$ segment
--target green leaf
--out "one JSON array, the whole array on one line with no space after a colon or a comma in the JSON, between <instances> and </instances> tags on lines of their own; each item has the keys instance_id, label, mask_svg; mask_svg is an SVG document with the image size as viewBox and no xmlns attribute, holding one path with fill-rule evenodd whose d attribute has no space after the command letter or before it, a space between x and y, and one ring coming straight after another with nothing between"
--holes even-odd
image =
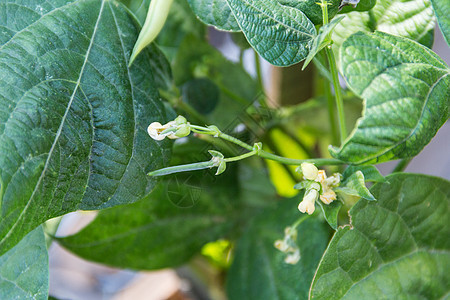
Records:
<instances>
[{"instance_id":1,"label":"green leaf","mask_svg":"<svg viewBox=\"0 0 450 300\"><path fill-rule=\"evenodd\" d=\"M365 179L363 173L360 171L356 171L342 183L342 188L341 186L334 189L337 193L353 196L357 196L371 201L375 201L376 199L370 192L365 185Z\"/></svg>"},{"instance_id":2,"label":"green leaf","mask_svg":"<svg viewBox=\"0 0 450 300\"><path fill-rule=\"evenodd\" d=\"M227 292L229 299L284 299L289 300L306 299L308 291L315 269L318 264L321 254L326 246L328 238L328 226L311 217L302 222L298 227L298 233L297 244L300 249L301 259L296 265L291 265L284 262L286 255L274 247L274 242L283 238L285 228L293 224L301 216L297 209L298 199L285 199L277 208L269 210L254 221L237 242L235 257L227 276Z\"/></svg>"},{"instance_id":3,"label":"green leaf","mask_svg":"<svg viewBox=\"0 0 450 300\"><path fill-rule=\"evenodd\" d=\"M42 227L38 227L27 235L22 241L0 257L0 295L2 299L47 299L49 287L49 273L48 256L44 234Z\"/></svg>"},{"instance_id":4,"label":"green leaf","mask_svg":"<svg viewBox=\"0 0 450 300\"><path fill-rule=\"evenodd\" d=\"M184 84L182 88L182 101L183 101L189 104L195 109L202 114L207 114L212 112L218 104L220 95L220 90L210 79L206 78L200 78L191 80Z\"/></svg>"},{"instance_id":5,"label":"green leaf","mask_svg":"<svg viewBox=\"0 0 450 300\"><path fill-rule=\"evenodd\" d=\"M323 24L322 7L317 3L321 3L321 0L276 0L280 5L294 8L299 10L303 12L311 22L315 25L319 25ZM328 0L328 14L330 20L337 14L338 10L341 0Z\"/></svg>"},{"instance_id":6,"label":"green leaf","mask_svg":"<svg viewBox=\"0 0 450 300\"><path fill-rule=\"evenodd\" d=\"M338 215L340 210L342 206L342 202L338 200L336 200L327 205L321 202L322 201L317 201L318 205L319 205L328 224L335 230L337 229L338 223Z\"/></svg>"},{"instance_id":7,"label":"green leaf","mask_svg":"<svg viewBox=\"0 0 450 300\"><path fill-rule=\"evenodd\" d=\"M330 35L333 31L336 26L344 17L345 16L341 16L334 18L331 22L326 25L321 27L317 36L315 37L311 47L310 51L303 64L302 70L303 70L307 67L310 62L322 49L331 44L331 40Z\"/></svg>"},{"instance_id":8,"label":"green leaf","mask_svg":"<svg viewBox=\"0 0 450 300\"><path fill-rule=\"evenodd\" d=\"M247 39L254 49L264 58L273 65L282 66L288 66L299 62L306 58L313 40L316 35L316 31L314 25L306 16L303 12L295 8L284 6L274 0L226 0L235 16L241 28Z\"/></svg>"},{"instance_id":9,"label":"green leaf","mask_svg":"<svg viewBox=\"0 0 450 300\"><path fill-rule=\"evenodd\" d=\"M450 11L450 2L445 0L431 0L431 2L439 24L439 26L448 45L450 45L450 17L449 19Z\"/></svg>"},{"instance_id":10,"label":"green leaf","mask_svg":"<svg viewBox=\"0 0 450 300\"><path fill-rule=\"evenodd\" d=\"M360 166L350 166L343 172L344 181L348 178L354 173L358 171L361 171L363 175L366 182L387 182L387 180L383 177L379 171L375 166L371 165L364 165Z\"/></svg>"},{"instance_id":11,"label":"green leaf","mask_svg":"<svg viewBox=\"0 0 450 300\"><path fill-rule=\"evenodd\" d=\"M101 211L95 220L80 232L75 235L57 240L60 244L77 255L88 260L94 261L121 268L144 269L157 269L178 266L186 262L201 249L204 244L219 239L233 226L232 217L230 213L230 201L224 201L228 197L235 197L233 190L224 182L220 183L216 182L211 194L207 184L213 185L211 178L202 174L186 174L165 178L152 192L149 196L138 202L133 204ZM192 177L203 179L203 182L197 181L193 182Z\"/></svg>"},{"instance_id":12,"label":"green leaf","mask_svg":"<svg viewBox=\"0 0 450 300\"><path fill-rule=\"evenodd\" d=\"M208 116L210 120L214 120L214 124L223 129L236 125L237 116L242 116L247 117L246 110L260 93L257 82L238 64L232 62L227 59L216 49L206 42L192 36L188 36L180 46L177 56L173 65L173 71L175 79L175 83L180 86L195 78L208 78L219 88L220 92L219 102L213 111Z\"/></svg>"},{"instance_id":13,"label":"green leaf","mask_svg":"<svg viewBox=\"0 0 450 300\"><path fill-rule=\"evenodd\" d=\"M373 202L362 199L350 210L351 225L338 229L331 241L316 272L310 294L311 299L370 299L374 297L378 299L438 299L449 293L450 244L448 242L450 231L448 224L450 217L450 183L442 179L423 175L402 173L386 177L390 183L382 183L374 185L371 191L379 201Z\"/></svg>"},{"instance_id":14,"label":"green leaf","mask_svg":"<svg viewBox=\"0 0 450 300\"><path fill-rule=\"evenodd\" d=\"M411 39L417 41L430 48L433 43L435 20L430 0L378 0L374 8L368 12L359 12L357 11L346 14L346 18L336 26L332 38L334 42L333 49L337 55L340 47L347 38L358 31L372 32L376 30Z\"/></svg>"},{"instance_id":15,"label":"green leaf","mask_svg":"<svg viewBox=\"0 0 450 300\"><path fill-rule=\"evenodd\" d=\"M148 171L162 167L166 163L169 154L168 143L157 143L148 136L145 128L153 121L165 121L165 111L159 97L154 79L159 71L148 59L158 57L157 49L153 47L140 58L136 67L127 68L128 59L138 32L138 27L122 5L109 1L79 0L70 2L64 1L31 0L19 5L16 1L7 1L0 5L0 15L9 16L0 20L0 24L10 34L0 47L0 175L2 186L0 226L0 254L11 248L30 231L46 220L79 209L99 209L136 201L148 193L154 185L154 180L146 176Z\"/></svg>"},{"instance_id":16,"label":"green leaf","mask_svg":"<svg viewBox=\"0 0 450 300\"><path fill-rule=\"evenodd\" d=\"M351 5L347 5L342 8L339 12L340 13L347 13L352 11L356 11L360 12L363 11L367 11L373 8L377 2L377 0L364 0L360 0L358 4L354 7Z\"/></svg>"},{"instance_id":17,"label":"green leaf","mask_svg":"<svg viewBox=\"0 0 450 300\"><path fill-rule=\"evenodd\" d=\"M341 49L341 60L343 73L350 88L355 94L364 99L363 117L359 119L353 132L340 148L329 148L333 156L342 160L356 164L381 162L399 158L411 157L419 153L429 142L448 117L450 93L450 74L447 65L435 54L427 48L410 40L379 32L372 34L360 32L350 37L343 45Z\"/></svg>"},{"instance_id":18,"label":"green leaf","mask_svg":"<svg viewBox=\"0 0 450 300\"><path fill-rule=\"evenodd\" d=\"M219 30L230 31L236 32L241 30L230 8L225 0L188 0L189 3L192 9L199 19L206 24L213 26Z\"/></svg>"}]
</instances>

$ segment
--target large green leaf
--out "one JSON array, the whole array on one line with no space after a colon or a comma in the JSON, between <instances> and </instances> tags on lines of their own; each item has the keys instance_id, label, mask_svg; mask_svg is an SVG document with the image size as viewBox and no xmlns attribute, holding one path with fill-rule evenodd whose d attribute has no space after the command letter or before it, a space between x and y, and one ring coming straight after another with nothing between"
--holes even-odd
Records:
<instances>
[{"instance_id":1,"label":"large green leaf","mask_svg":"<svg viewBox=\"0 0 450 300\"><path fill-rule=\"evenodd\" d=\"M450 245L448 237L450 236L450 182L438 178L415 174L395 174L387 177L390 183L379 183L373 186L371 191L379 201L375 202L362 199L350 210L351 225L340 228L331 241L321 261L313 282L310 294L312 299L438 299L449 294L450 272Z\"/></svg>"},{"instance_id":2,"label":"large green leaf","mask_svg":"<svg viewBox=\"0 0 450 300\"><path fill-rule=\"evenodd\" d=\"M194 254L198 253L203 245L222 237L234 226L234 220L239 214L232 214L233 209L237 209L236 201L231 200L237 198L235 176L221 176L219 180L214 182L217 178L205 171L197 172L180 174L165 177L149 196L134 204L102 210L94 221L76 235L60 239L59 243L72 252L86 259L122 268L145 269L157 269L178 266L188 261Z\"/></svg>"},{"instance_id":3,"label":"large green leaf","mask_svg":"<svg viewBox=\"0 0 450 300\"><path fill-rule=\"evenodd\" d=\"M46 246L44 233L41 226L29 233L25 238L2 256L0 256L0 299L47 299L49 287L49 274L48 255Z\"/></svg>"},{"instance_id":4,"label":"large green leaf","mask_svg":"<svg viewBox=\"0 0 450 300\"><path fill-rule=\"evenodd\" d=\"M419 153L429 142L448 117L450 96L450 72L446 64L435 54L427 48L413 41L379 32L372 34L360 32L350 37L343 45L340 52L343 74L346 78L348 85L357 95L365 100L363 117L358 120L354 131L339 149L334 148L330 149L332 155L340 159L357 164L381 162L393 159L411 157Z\"/></svg>"},{"instance_id":5,"label":"large green leaf","mask_svg":"<svg viewBox=\"0 0 450 300\"><path fill-rule=\"evenodd\" d=\"M292 7L281 5L277 0L226 0L230 7L247 39L254 49L264 58L273 65L282 66L288 66L297 63L306 58L308 54L310 45L316 34L315 26L306 16L302 11Z\"/></svg>"},{"instance_id":6,"label":"large green leaf","mask_svg":"<svg viewBox=\"0 0 450 300\"><path fill-rule=\"evenodd\" d=\"M297 229L298 233L297 244L300 249L301 259L297 264L293 265L284 262L286 255L274 247L274 242L283 238L285 227L292 225L301 215L298 211L297 207L299 199L285 199L277 208L271 209L254 221L237 243L234 261L227 275L227 294L230 299L284 299L289 300L306 299L314 271L327 244L329 231L326 225L315 218L310 218L301 223Z\"/></svg>"},{"instance_id":7,"label":"large green leaf","mask_svg":"<svg viewBox=\"0 0 450 300\"><path fill-rule=\"evenodd\" d=\"M231 31L240 31L240 28L230 8L225 0L187 0L195 13L201 21L207 24L215 27L220 30Z\"/></svg>"},{"instance_id":8,"label":"large green leaf","mask_svg":"<svg viewBox=\"0 0 450 300\"><path fill-rule=\"evenodd\" d=\"M435 20L430 0L377 0L375 7L369 12L351 12L347 14L345 19L337 25L332 37L334 42L333 49L337 55L340 45L351 35L361 30L363 31L370 32L377 30L407 38L417 41L430 48L433 44Z\"/></svg>"},{"instance_id":9,"label":"large green leaf","mask_svg":"<svg viewBox=\"0 0 450 300\"><path fill-rule=\"evenodd\" d=\"M450 2L445 0L431 0L434 10L438 20L439 26L448 45L450 45L450 17L449 19L450 11Z\"/></svg>"},{"instance_id":10,"label":"large green leaf","mask_svg":"<svg viewBox=\"0 0 450 300\"><path fill-rule=\"evenodd\" d=\"M71 1L51 0L35 0L23 2L4 1L0 6L2 32L8 32L0 47L0 180L1 184L0 253L4 253L18 242L28 232L47 219L79 209L98 209L135 201L141 198L153 188L154 180L145 176L149 170L162 167L168 156L167 144L154 142L146 133L146 128L151 121L165 121L165 111L159 99L155 82L156 65L149 62L150 57L158 57L155 47L144 54L134 68L127 68L128 59L139 29L132 19L121 5L112 1L82 0Z\"/></svg>"}]
</instances>

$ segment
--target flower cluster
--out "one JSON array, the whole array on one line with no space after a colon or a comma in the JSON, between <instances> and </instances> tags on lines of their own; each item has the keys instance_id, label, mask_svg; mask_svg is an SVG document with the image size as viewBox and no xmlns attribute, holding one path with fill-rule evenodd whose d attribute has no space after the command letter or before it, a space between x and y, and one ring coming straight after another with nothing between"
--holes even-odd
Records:
<instances>
[{"instance_id":1,"label":"flower cluster","mask_svg":"<svg viewBox=\"0 0 450 300\"><path fill-rule=\"evenodd\" d=\"M300 250L296 242L297 236L297 232L296 228L292 227L286 227L284 232L285 234L283 240L275 240L274 247L286 254L287 254L285 258L285 263L295 265L300 259Z\"/></svg>"},{"instance_id":2,"label":"flower cluster","mask_svg":"<svg viewBox=\"0 0 450 300\"><path fill-rule=\"evenodd\" d=\"M167 137L170 139L176 139L187 136L189 135L191 131L190 124L183 116L179 116L174 120L162 125L158 122L154 122L150 124L147 130L149 135L155 140L160 141Z\"/></svg>"},{"instance_id":3,"label":"flower cluster","mask_svg":"<svg viewBox=\"0 0 450 300\"><path fill-rule=\"evenodd\" d=\"M296 185L294 188L306 190L303 198L298 207L299 211L303 213L308 213L310 216L315 210L315 203L318 198L325 204L329 204L336 199L336 192L332 189L340 185L341 175L336 173L329 177L327 177L325 170L318 170L314 164L308 163L302 163L298 169L303 175L304 181Z\"/></svg>"}]
</instances>

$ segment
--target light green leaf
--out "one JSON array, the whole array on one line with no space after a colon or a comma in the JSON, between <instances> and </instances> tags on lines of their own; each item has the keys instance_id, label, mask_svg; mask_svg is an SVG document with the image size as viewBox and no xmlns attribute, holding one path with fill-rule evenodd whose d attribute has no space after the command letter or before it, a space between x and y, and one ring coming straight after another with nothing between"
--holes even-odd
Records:
<instances>
[{"instance_id":1,"label":"light green leaf","mask_svg":"<svg viewBox=\"0 0 450 300\"><path fill-rule=\"evenodd\" d=\"M341 49L342 71L351 90L365 101L363 115L357 122L356 127L350 136L339 149L331 147L330 152L335 157L356 164L381 162L399 158L411 157L419 153L429 142L448 117L450 93L450 74L447 65L435 54L427 48L410 40L379 32L372 34L360 32L350 37L343 45Z\"/></svg>"},{"instance_id":2,"label":"light green leaf","mask_svg":"<svg viewBox=\"0 0 450 300\"><path fill-rule=\"evenodd\" d=\"M338 215L340 210L342 206L342 202L338 200L336 200L327 205L321 202L322 201L317 201L317 202L321 209L323 213L325 219L330 226L335 230L337 229L338 223Z\"/></svg>"},{"instance_id":3,"label":"light green leaf","mask_svg":"<svg viewBox=\"0 0 450 300\"><path fill-rule=\"evenodd\" d=\"M27 235L22 241L0 257L0 295L2 299L31 299L36 300L43 299L47 300L49 287L49 269L48 256L44 234L42 227L38 227Z\"/></svg>"},{"instance_id":4,"label":"light green leaf","mask_svg":"<svg viewBox=\"0 0 450 300\"><path fill-rule=\"evenodd\" d=\"M365 185L365 180L364 176L362 172L358 170L347 178L342 184L343 185L334 189L337 193L347 195L353 196L357 196L363 198L367 200L373 201L377 200L370 192Z\"/></svg>"},{"instance_id":5,"label":"light green leaf","mask_svg":"<svg viewBox=\"0 0 450 300\"><path fill-rule=\"evenodd\" d=\"M439 26L448 45L450 45L450 2L446 0L431 0L431 2L438 20Z\"/></svg>"},{"instance_id":6,"label":"light green leaf","mask_svg":"<svg viewBox=\"0 0 450 300\"><path fill-rule=\"evenodd\" d=\"M341 16L334 18L331 22L326 25L321 27L317 36L315 37L311 47L310 51L303 64L302 70L303 70L307 67L310 62L317 54L319 52L325 47L331 44L331 40L330 35L333 31L336 26L344 17L345 16Z\"/></svg>"},{"instance_id":7,"label":"light green leaf","mask_svg":"<svg viewBox=\"0 0 450 300\"><path fill-rule=\"evenodd\" d=\"M212 182L211 178L204 172L200 174L183 174L165 178L152 192L149 196L136 203L101 211L95 220L80 232L75 235L57 240L60 244L77 255L88 260L94 261L121 268L144 269L157 269L178 266L188 261L194 254L198 253L203 245L223 237L234 225L229 198L236 197L236 191L231 188L234 178L227 178L225 182Z\"/></svg>"},{"instance_id":8,"label":"light green leaf","mask_svg":"<svg viewBox=\"0 0 450 300\"><path fill-rule=\"evenodd\" d=\"M206 24L213 26L219 30L230 31L236 32L241 30L230 8L225 0L188 0L189 3L192 9L199 19Z\"/></svg>"},{"instance_id":9,"label":"light green leaf","mask_svg":"<svg viewBox=\"0 0 450 300\"><path fill-rule=\"evenodd\" d=\"M364 176L365 181L368 182L387 182L387 180L383 177L379 171L375 166L371 165L362 165L360 166L350 166L346 169L342 175L343 175L344 179L348 178L354 173L358 171L361 171Z\"/></svg>"},{"instance_id":10,"label":"light green leaf","mask_svg":"<svg viewBox=\"0 0 450 300\"><path fill-rule=\"evenodd\" d=\"M316 31L314 25L306 16L303 12L295 8L284 6L274 0L227 0L230 7L247 39L254 49L264 58L273 65L282 66L288 66L299 62L306 58L313 40L316 35Z\"/></svg>"},{"instance_id":11,"label":"light green leaf","mask_svg":"<svg viewBox=\"0 0 450 300\"><path fill-rule=\"evenodd\" d=\"M284 262L286 254L274 248L274 242L283 238L285 228L293 224L302 215L297 211L298 199L285 199L277 208L271 209L254 221L237 243L234 261L227 275L227 294L230 299L284 299L289 300L306 299L309 286L312 280L314 271L319 261L321 254L327 245L328 226L311 217L301 223L298 227L297 245L300 250L301 258L297 264L291 265Z\"/></svg>"},{"instance_id":12,"label":"light green leaf","mask_svg":"<svg viewBox=\"0 0 450 300\"><path fill-rule=\"evenodd\" d=\"M372 32L376 30L411 39L419 42L426 46L431 48L433 43L435 20L430 0L377 0L375 7L369 12L351 12L347 14L345 19L337 25L332 37L334 42L333 49L337 57L340 46L347 38L358 31Z\"/></svg>"},{"instance_id":13,"label":"light green leaf","mask_svg":"<svg viewBox=\"0 0 450 300\"><path fill-rule=\"evenodd\" d=\"M138 32L137 25L120 4L110 1L83 0L69 1L29 0L20 5L15 1L4 1L0 8L0 15L9 17L0 18L0 25L7 29L9 35L0 47L0 176L2 184L0 227L0 254L11 248L30 231L46 220L79 209L99 209L136 201L148 193L154 185L154 180L145 176L150 170L162 167L168 159L168 144L154 142L145 131L151 121L165 121L165 111L159 97L154 79L157 75L156 64L148 62L150 57L159 57L154 47L144 53L138 62L139 67L127 68L128 59Z\"/></svg>"},{"instance_id":14,"label":"light green leaf","mask_svg":"<svg viewBox=\"0 0 450 300\"><path fill-rule=\"evenodd\" d=\"M448 241L450 234L450 182L438 178L413 174L395 174L387 177L390 183L375 184L371 191L379 201L373 202L362 199L350 210L351 225L338 229L327 249L318 268L311 288L310 299L440 299L449 293L450 272L450 245Z\"/></svg>"}]
</instances>

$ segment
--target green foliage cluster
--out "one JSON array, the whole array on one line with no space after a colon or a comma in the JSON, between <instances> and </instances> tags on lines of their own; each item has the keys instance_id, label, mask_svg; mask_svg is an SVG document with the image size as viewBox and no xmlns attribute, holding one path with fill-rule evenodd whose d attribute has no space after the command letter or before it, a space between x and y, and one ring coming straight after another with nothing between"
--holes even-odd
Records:
<instances>
[{"instance_id":1,"label":"green foliage cluster","mask_svg":"<svg viewBox=\"0 0 450 300\"><path fill-rule=\"evenodd\" d=\"M449 0L362 0L354 7L345 1L289 0L174 0L164 27L156 41L130 60L151 0L0 0L0 299L48 299L48 254L44 233L54 236L42 223L76 210L101 210L94 221L77 234L53 240L82 258L121 268L151 270L184 265L217 240L227 240L227 252L209 265L227 276L222 288L229 299L443 299L450 294L450 182L441 178L397 172L383 178L373 164L399 159L409 160L420 152L448 119L450 103L450 67L431 50L436 25L450 42ZM239 148L213 136L186 137L183 142L155 141L146 132L151 122L167 123L179 114L185 115L191 123L227 128L242 140L261 141L264 148L253 148L255 155L270 159L280 154L292 157L280 161L289 164L306 159L333 164L326 170L343 173L341 186L336 191L338 199L329 205L319 202L320 208L310 216L300 214L296 207L306 192L304 183L294 198L286 197L303 178L290 167L255 157L230 164L220 177L209 171L175 174L158 179L146 174L171 165L180 165L209 159L206 149L215 149L229 157L243 155ZM243 51L249 47L274 66L289 66L303 61L319 72L315 73L315 97L293 107L268 108L260 79L251 77L240 64L231 62L207 42L208 26L231 32ZM296 264L286 263L286 254L274 248L274 241L282 239L285 229L294 223L297 235L291 246L299 251L301 258ZM336 90L342 143L338 145L332 100L331 82ZM337 76L338 68L347 85L341 96ZM239 122L246 129L233 132ZM375 182L369 189L364 183ZM346 133L345 125L353 127Z\"/></svg>"}]
</instances>

